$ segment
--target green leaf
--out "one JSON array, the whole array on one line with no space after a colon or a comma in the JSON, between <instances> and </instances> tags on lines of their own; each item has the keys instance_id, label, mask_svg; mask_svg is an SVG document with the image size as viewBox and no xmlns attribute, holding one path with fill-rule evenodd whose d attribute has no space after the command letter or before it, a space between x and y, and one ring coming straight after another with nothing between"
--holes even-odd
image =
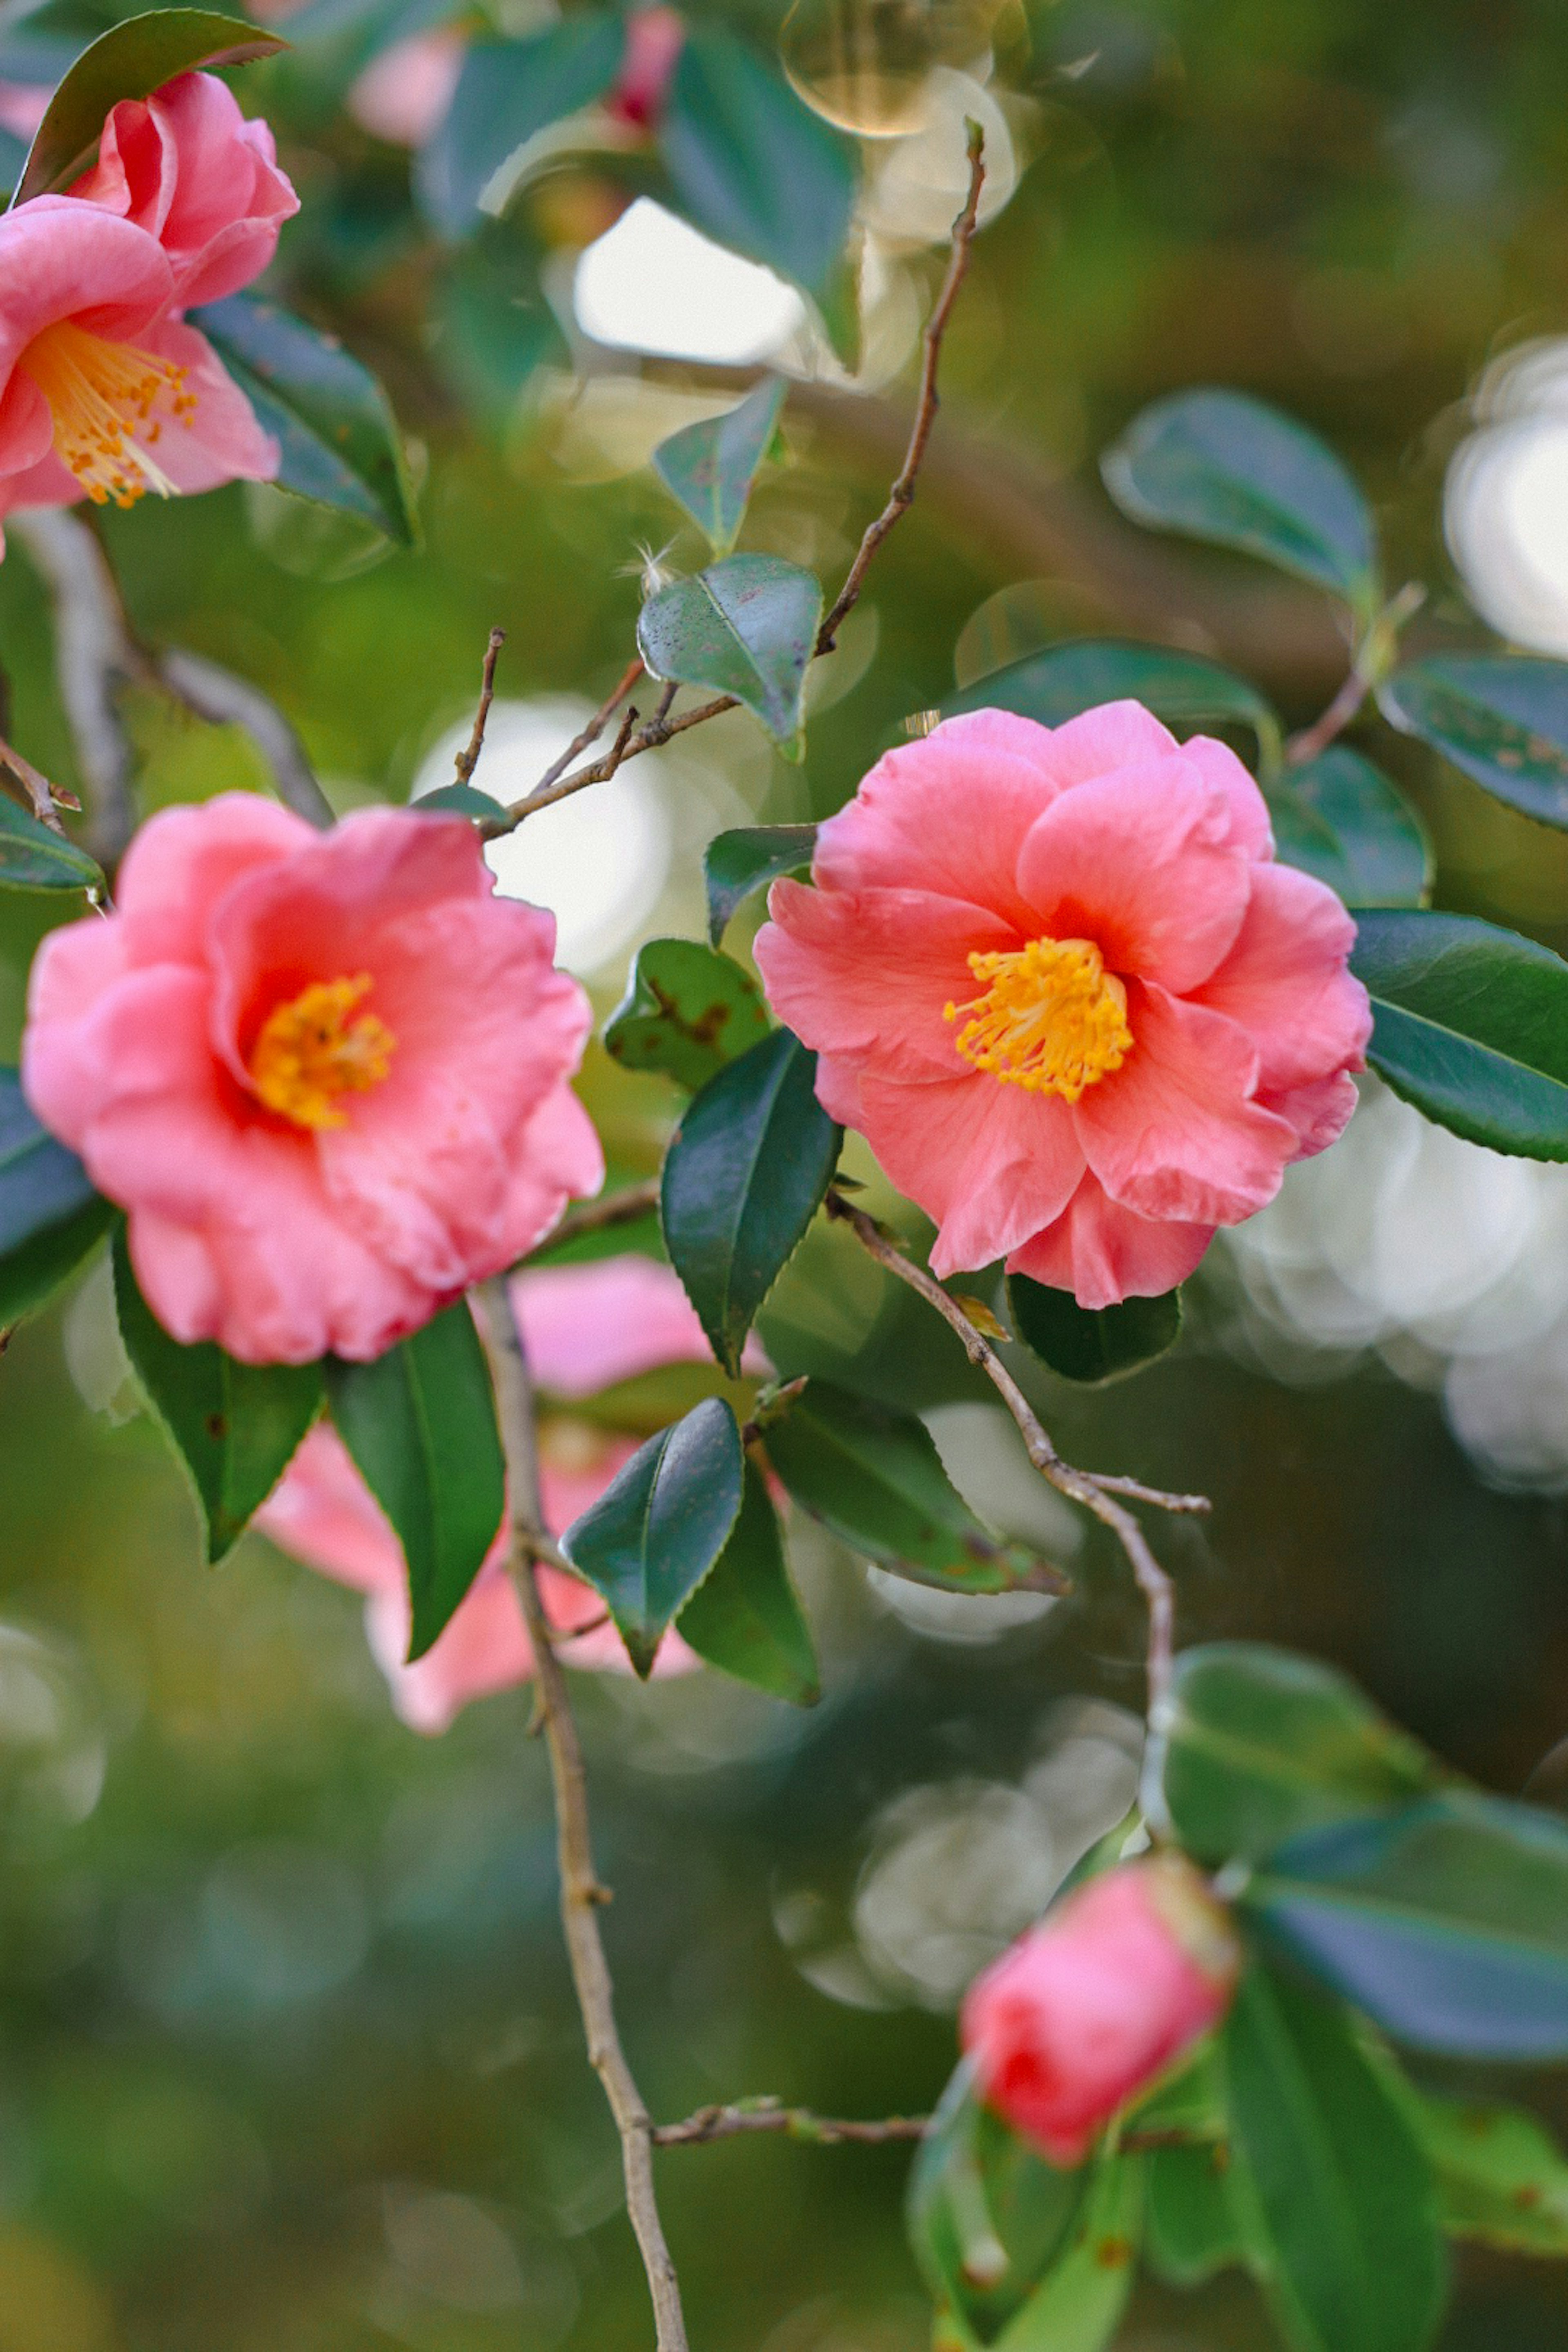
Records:
<instances>
[{"instance_id":1,"label":"green leaf","mask_svg":"<svg viewBox=\"0 0 1568 2352\"><path fill-rule=\"evenodd\" d=\"M505 1507L505 1471L488 1367L470 1310L460 1298L403 1342L368 1363L328 1358L325 1371L330 1412L348 1450L400 1539L408 1570L412 1616L409 1661L429 1651L468 1591L500 1529Z\"/></svg>"},{"instance_id":2,"label":"green leaf","mask_svg":"<svg viewBox=\"0 0 1568 2352\"><path fill-rule=\"evenodd\" d=\"M1568 1822L1530 1807L1458 1789L1388 1814L1305 1832L1277 1852L1241 1898L1272 1941L1369 2014L1398 2040L1428 2051L1520 2060L1568 2057Z\"/></svg>"},{"instance_id":3,"label":"green leaf","mask_svg":"<svg viewBox=\"0 0 1568 2352\"><path fill-rule=\"evenodd\" d=\"M1178 1840L1194 1859L1216 1865L1234 1859L1259 1861L1302 1830L1407 1803L1429 1791L1438 1779L1436 1763L1419 1744L1388 1722L1346 1676L1322 1664L1262 1644L1221 1642L1186 1649L1175 1660L1169 1706L1155 1727L1150 1769L1159 1774Z\"/></svg>"},{"instance_id":4,"label":"green leaf","mask_svg":"<svg viewBox=\"0 0 1568 2352\"><path fill-rule=\"evenodd\" d=\"M813 573L774 556L731 554L695 576L679 580L647 598L637 622L637 646L651 676L730 694L752 711L780 744L794 744L803 724L804 680L822 617L823 590Z\"/></svg>"},{"instance_id":5,"label":"green leaf","mask_svg":"<svg viewBox=\"0 0 1568 2352\"><path fill-rule=\"evenodd\" d=\"M1026 1588L1055 1589L1057 1580L1024 1547L1002 1542L977 1520L948 1478L929 1433L914 1416L882 1407L814 1376L783 1418L768 1425L764 1440L771 1463L793 1498L864 1558L947 1588L983 1592Z\"/></svg>"},{"instance_id":6,"label":"green leaf","mask_svg":"<svg viewBox=\"0 0 1568 2352\"><path fill-rule=\"evenodd\" d=\"M1121 508L1139 522L1245 551L1343 596L1364 621L1371 622L1380 603L1373 520L1355 481L1331 449L1295 421L1250 396L1222 389L1203 389L1164 397L1142 412L1101 461L1106 485Z\"/></svg>"},{"instance_id":7,"label":"green leaf","mask_svg":"<svg viewBox=\"0 0 1568 2352\"><path fill-rule=\"evenodd\" d=\"M705 532L716 555L727 555L734 545L758 470L772 443L788 388L783 378L766 377L737 406L719 415L680 429L655 447L651 463L661 482Z\"/></svg>"},{"instance_id":8,"label":"green leaf","mask_svg":"<svg viewBox=\"0 0 1568 2352\"><path fill-rule=\"evenodd\" d=\"M1213 2142L1226 2138L1228 2128L1224 2084L1216 2046L1212 2040L1200 2044L1195 2054L1174 2074L1161 2081L1153 2091L1131 2108L1126 2120L1130 2132L1174 2134L1195 2142ZM1127 1832L1111 1832L1119 1848ZM1058 1896L1078 1882L1070 1876ZM1117 1852L1111 1851L1107 1866L1117 1858Z\"/></svg>"},{"instance_id":9,"label":"green leaf","mask_svg":"<svg viewBox=\"0 0 1568 2352\"><path fill-rule=\"evenodd\" d=\"M1478 919L1404 909L1363 913L1350 965L1372 995L1374 1026L1367 1057L1379 1075L1423 1113L1464 1138L1506 1153L1552 1160L1568 1160L1568 965L1545 947Z\"/></svg>"},{"instance_id":10,"label":"green leaf","mask_svg":"<svg viewBox=\"0 0 1568 2352\"><path fill-rule=\"evenodd\" d=\"M356 515L404 546L418 544L419 532L397 425L378 380L332 338L268 300L238 293L190 312L190 322L201 330L282 450L278 485L318 504Z\"/></svg>"},{"instance_id":11,"label":"green leaf","mask_svg":"<svg viewBox=\"0 0 1568 2352\"><path fill-rule=\"evenodd\" d=\"M752 892L777 877L810 867L818 827L809 824L739 828L719 835L709 845L703 856L710 941L717 947L735 910Z\"/></svg>"},{"instance_id":12,"label":"green leaf","mask_svg":"<svg viewBox=\"0 0 1568 2352\"><path fill-rule=\"evenodd\" d=\"M769 267L826 304L830 300L847 240L856 193L856 173L849 145L796 97L774 65L733 34L704 26L689 30L672 79L658 142L679 210L716 241Z\"/></svg>"},{"instance_id":13,"label":"green leaf","mask_svg":"<svg viewBox=\"0 0 1568 2352\"><path fill-rule=\"evenodd\" d=\"M566 1530L562 1546L577 1572L605 1598L638 1676L650 1675L662 1635L719 1560L735 1526L742 1504L743 1459L735 1416L726 1401L711 1397L640 1447L596 1502Z\"/></svg>"},{"instance_id":14,"label":"green leaf","mask_svg":"<svg viewBox=\"0 0 1568 2352\"><path fill-rule=\"evenodd\" d=\"M625 37L624 22L617 13L574 13L522 39L474 41L468 47L450 108L417 161L415 187L424 212L440 232L458 238L480 227L479 200L495 176L537 132L588 106L609 88L620 65Z\"/></svg>"},{"instance_id":15,"label":"green leaf","mask_svg":"<svg viewBox=\"0 0 1568 2352\"><path fill-rule=\"evenodd\" d=\"M1227 2186L1228 2152L1222 2145L1158 2147L1147 2156L1147 2250L1151 2266L1166 2284L1183 2289L1198 2285L1225 2268L1247 2263L1253 2252L1244 2221Z\"/></svg>"},{"instance_id":16,"label":"green leaf","mask_svg":"<svg viewBox=\"0 0 1568 2352\"><path fill-rule=\"evenodd\" d=\"M1435 863L1431 842L1420 819L1382 772L1348 746L1334 745L1309 762L1290 770L1268 784L1268 794L1279 857L1327 883L1350 908L1423 905L1431 886Z\"/></svg>"},{"instance_id":17,"label":"green leaf","mask_svg":"<svg viewBox=\"0 0 1568 2352\"><path fill-rule=\"evenodd\" d=\"M816 1213L837 1165L843 1132L820 1107L815 1094L816 1057L782 1028L719 1071L692 1100L668 1150L661 1177L661 1216L666 1246L719 1360L733 1377L753 1319Z\"/></svg>"},{"instance_id":18,"label":"green leaf","mask_svg":"<svg viewBox=\"0 0 1568 2352\"><path fill-rule=\"evenodd\" d=\"M965 2328L987 2342L1027 2303L1036 2284L1065 2246L1084 2203L1088 2168L1066 2169L1050 2165L973 2095L972 2065L965 2060L951 2077L915 2158L909 2183L906 2216L910 2244L933 2298L951 2306Z\"/></svg>"},{"instance_id":19,"label":"green leaf","mask_svg":"<svg viewBox=\"0 0 1568 2352\"><path fill-rule=\"evenodd\" d=\"M47 1300L77 1268L108 1228L118 1212L97 1193L79 1159L44 1129L25 1100L16 1069L0 1066L0 1331L8 1330Z\"/></svg>"},{"instance_id":20,"label":"green leaf","mask_svg":"<svg viewBox=\"0 0 1568 2352\"><path fill-rule=\"evenodd\" d=\"M1083 639L1049 646L994 670L942 700L943 717L992 708L1016 712L1053 728L1103 702L1135 698L1174 730L1191 733L1208 722L1251 728L1266 763L1275 762L1282 741L1279 721L1270 704L1248 681L1202 656L1163 647L1114 640Z\"/></svg>"},{"instance_id":21,"label":"green leaf","mask_svg":"<svg viewBox=\"0 0 1568 2352\"><path fill-rule=\"evenodd\" d=\"M231 1548L282 1475L321 1404L321 1364L253 1366L237 1361L215 1343L180 1344L159 1323L136 1286L122 1225L115 1235L112 1254L116 1308L121 1339L147 1400L189 1475L203 1517L207 1559L215 1563Z\"/></svg>"},{"instance_id":22,"label":"green leaf","mask_svg":"<svg viewBox=\"0 0 1568 2352\"><path fill-rule=\"evenodd\" d=\"M1530 818L1560 829L1568 828L1568 664L1542 658L1447 656L1413 661L1396 669L1378 688L1378 704L1392 725L1429 743L1488 793Z\"/></svg>"},{"instance_id":23,"label":"green leaf","mask_svg":"<svg viewBox=\"0 0 1568 2352\"><path fill-rule=\"evenodd\" d=\"M498 814L498 803L493 797L470 785L454 782L420 795L411 805L420 814L458 814L480 824L494 819Z\"/></svg>"},{"instance_id":24,"label":"green leaf","mask_svg":"<svg viewBox=\"0 0 1568 2352\"><path fill-rule=\"evenodd\" d=\"M47 193L63 193L93 163L107 115L120 100L145 98L177 75L196 68L237 64L276 54L288 44L243 19L205 9L156 9L117 24L85 48L58 86L37 132L11 200L13 206Z\"/></svg>"},{"instance_id":25,"label":"green leaf","mask_svg":"<svg viewBox=\"0 0 1568 2352\"><path fill-rule=\"evenodd\" d=\"M84 851L36 819L0 791L0 886L48 890L98 890L104 886L105 877L96 861Z\"/></svg>"},{"instance_id":26,"label":"green leaf","mask_svg":"<svg viewBox=\"0 0 1568 2352\"><path fill-rule=\"evenodd\" d=\"M91 1191L84 1204L61 1219L42 1227L0 1256L0 1333L6 1333L46 1304L71 1278L111 1225L118 1213L113 1204ZM5 1181L4 1147L0 1143L0 1208L3 1204Z\"/></svg>"},{"instance_id":27,"label":"green leaf","mask_svg":"<svg viewBox=\"0 0 1568 2352\"><path fill-rule=\"evenodd\" d=\"M1077 1382L1101 1383L1137 1370L1170 1350L1180 1334L1183 1314L1179 1289L1151 1298L1131 1298L1100 1311L1080 1308L1071 1293L1046 1286L1022 1275L1008 1276L1006 1288L1009 1314L1018 1338L1055 1372Z\"/></svg>"},{"instance_id":28,"label":"green leaf","mask_svg":"<svg viewBox=\"0 0 1568 2352\"><path fill-rule=\"evenodd\" d=\"M663 1071L690 1090L700 1089L725 1066L769 1036L767 1015L755 982L741 966L709 946L680 939L662 939L645 943L637 951L626 993L605 1027L604 1043L611 1055L629 1069Z\"/></svg>"},{"instance_id":29,"label":"green leaf","mask_svg":"<svg viewBox=\"0 0 1568 2352\"><path fill-rule=\"evenodd\" d=\"M1413 2111L1418 2135L1436 2172L1443 2226L1448 2234L1518 2252L1560 2257L1568 2255L1568 2160L1539 2119L1520 2109L1414 2095Z\"/></svg>"},{"instance_id":30,"label":"green leaf","mask_svg":"<svg viewBox=\"0 0 1568 2352\"><path fill-rule=\"evenodd\" d=\"M567 348L559 323L542 289L539 257L513 221L482 220L478 234L443 268L434 300L438 329L434 352L444 375L468 406L493 426L505 426L515 415L521 395L537 368L550 359L567 364Z\"/></svg>"},{"instance_id":31,"label":"green leaf","mask_svg":"<svg viewBox=\"0 0 1568 2352\"><path fill-rule=\"evenodd\" d=\"M810 1631L788 1573L778 1521L762 1474L747 1461L740 1511L721 1554L680 1612L678 1628L691 1648L708 1663L753 1686L797 1705L815 1705L820 1696L819 1674Z\"/></svg>"},{"instance_id":32,"label":"green leaf","mask_svg":"<svg viewBox=\"0 0 1568 2352\"><path fill-rule=\"evenodd\" d=\"M1129 2298L1134 2277L1142 2222L1143 2173L1141 2157L1101 2156L1068 2246L1026 2304L995 2338L994 2352L1101 2352L1113 2336Z\"/></svg>"},{"instance_id":33,"label":"green leaf","mask_svg":"<svg viewBox=\"0 0 1568 2352\"><path fill-rule=\"evenodd\" d=\"M1231 2191L1244 2209L1246 2240L1268 2251L1260 2281L1289 2342L1303 2352L1421 2352L1435 2332L1446 2296L1446 2271L1432 2170L1403 2111L1363 2054L1344 2011L1257 1965L1244 1978L1225 2031L1224 2048L1235 2140Z\"/></svg>"}]
</instances>

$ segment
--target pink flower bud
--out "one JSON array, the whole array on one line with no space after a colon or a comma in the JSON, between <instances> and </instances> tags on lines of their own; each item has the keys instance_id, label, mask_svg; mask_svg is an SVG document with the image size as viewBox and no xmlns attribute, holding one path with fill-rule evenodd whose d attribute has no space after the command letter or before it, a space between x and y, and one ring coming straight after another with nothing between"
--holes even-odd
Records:
<instances>
[{"instance_id":1,"label":"pink flower bud","mask_svg":"<svg viewBox=\"0 0 1568 2352\"><path fill-rule=\"evenodd\" d=\"M627 18L626 47L618 77L605 102L610 117L639 131L655 130L662 115L669 86L687 33L682 17L674 8L655 5L637 9Z\"/></svg>"},{"instance_id":2,"label":"pink flower bud","mask_svg":"<svg viewBox=\"0 0 1568 2352\"><path fill-rule=\"evenodd\" d=\"M1226 1914L1189 1864L1175 1855L1161 1855L1121 1867L1088 1882L976 1979L965 2000L962 2022L963 2047L974 2059L980 2095L1057 2165L1077 2164L1102 2125L1215 2025L1229 2005L1240 1965L1240 1950Z\"/></svg>"}]
</instances>

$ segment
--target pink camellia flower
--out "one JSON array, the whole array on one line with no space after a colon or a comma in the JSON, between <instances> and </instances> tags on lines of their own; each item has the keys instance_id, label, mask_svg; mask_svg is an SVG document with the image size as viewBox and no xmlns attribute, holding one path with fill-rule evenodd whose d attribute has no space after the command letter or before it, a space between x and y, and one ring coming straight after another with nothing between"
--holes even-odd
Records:
<instances>
[{"instance_id":1,"label":"pink camellia flower","mask_svg":"<svg viewBox=\"0 0 1568 2352\"><path fill-rule=\"evenodd\" d=\"M1239 1972L1241 1949L1227 1916L1190 1864L1177 1855L1162 1855L1120 1866L1083 1885L973 1981L963 2003L961 2031L982 2099L1057 2165L1076 2166L1110 2117L1191 2049L1226 2013Z\"/></svg>"},{"instance_id":2,"label":"pink camellia flower","mask_svg":"<svg viewBox=\"0 0 1568 2352\"><path fill-rule=\"evenodd\" d=\"M324 835L259 796L238 793L157 814L138 834L119 873L116 910L51 932L33 964L22 1085L38 1118L80 1154L96 1186L129 1212L129 1247L139 1284L157 1318L178 1340L214 1339L246 1362L374 1358L471 1284L513 1262L541 1240L570 1198L597 1190L604 1164L594 1128L568 1086L593 1018L583 989L553 967L554 918L495 893L477 835L463 818L364 809Z\"/></svg>"},{"instance_id":3,"label":"pink camellia flower","mask_svg":"<svg viewBox=\"0 0 1568 2352\"><path fill-rule=\"evenodd\" d=\"M374 136L388 143L414 149L423 146L444 120L455 94L468 47L467 37L454 26L445 26L408 36L389 45L370 61L352 85L345 102L349 114Z\"/></svg>"},{"instance_id":4,"label":"pink camellia flower","mask_svg":"<svg viewBox=\"0 0 1568 2352\"><path fill-rule=\"evenodd\" d=\"M684 20L676 9L658 4L637 8L627 17L626 47L617 78L605 103L611 119L639 132L655 130L662 118L671 79L687 35Z\"/></svg>"},{"instance_id":5,"label":"pink camellia flower","mask_svg":"<svg viewBox=\"0 0 1568 2352\"><path fill-rule=\"evenodd\" d=\"M20 140L30 143L41 122L54 92L53 85L33 84L0 79L0 126Z\"/></svg>"},{"instance_id":6,"label":"pink camellia flower","mask_svg":"<svg viewBox=\"0 0 1568 2352\"><path fill-rule=\"evenodd\" d=\"M931 1266L941 1276L1005 1258L1008 1268L1067 1290L1089 1309L1169 1289L1194 1269L1216 1227L1246 1219L1275 1196L1287 1164L1334 1141L1350 1118L1371 1024L1367 993L1345 969L1355 927L1331 890L1275 862L1265 800L1239 761L1217 740L1176 741L1145 709L1127 700L1091 710L1055 730L994 709L955 719L881 759L847 807L819 829L811 887L778 881L754 951L773 1008L819 1055L817 1094L832 1116L863 1132L889 1177L939 1223Z\"/></svg>"},{"instance_id":7,"label":"pink camellia flower","mask_svg":"<svg viewBox=\"0 0 1568 2352\"><path fill-rule=\"evenodd\" d=\"M694 1307L673 1269L634 1252L595 1262L534 1269L517 1277L511 1291L525 1350L536 1381L557 1397L575 1402L668 1363L711 1361L711 1352ZM765 1374L772 1369L754 1332L747 1339L742 1368L748 1374Z\"/></svg>"}]
</instances>

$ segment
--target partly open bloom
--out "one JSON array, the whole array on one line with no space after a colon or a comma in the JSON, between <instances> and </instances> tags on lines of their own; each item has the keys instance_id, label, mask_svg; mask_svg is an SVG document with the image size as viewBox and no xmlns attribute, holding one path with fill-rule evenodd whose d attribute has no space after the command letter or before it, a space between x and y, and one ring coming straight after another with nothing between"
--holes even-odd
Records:
<instances>
[{"instance_id":1,"label":"partly open bloom","mask_svg":"<svg viewBox=\"0 0 1568 2352\"><path fill-rule=\"evenodd\" d=\"M1121 1866L1082 1885L973 1982L963 2003L961 2039L974 2063L980 2096L1055 2164L1079 2163L1101 2126L1217 2024L1230 2004L1240 1966L1240 1948L1226 1914L1183 1857L1163 1855Z\"/></svg>"},{"instance_id":2,"label":"partly open bloom","mask_svg":"<svg viewBox=\"0 0 1568 2352\"><path fill-rule=\"evenodd\" d=\"M365 809L322 835L272 803L242 793L157 814L137 835L120 871L116 911L53 931L34 961L22 1082L38 1118L81 1155L97 1187L129 1212L129 1247L139 1284L158 1318L181 1341L212 1339L247 1362L374 1358L471 1284L513 1262L541 1240L570 1197L596 1191L604 1173L597 1137L569 1084L593 1017L582 988L553 967L554 918L495 893L476 834L464 818Z\"/></svg>"},{"instance_id":3,"label":"partly open bloom","mask_svg":"<svg viewBox=\"0 0 1568 2352\"><path fill-rule=\"evenodd\" d=\"M1335 1140L1351 1115L1371 1018L1365 992L1345 969L1355 929L1331 890L1277 863L1263 795L1228 749L1203 737L1181 746L1148 711L1130 700L1096 709L1054 730L1000 710L963 716L884 757L818 836L811 887L777 882L755 952L773 1008L819 1055L817 1094L831 1115L864 1132L888 1176L939 1223L931 1265L941 1276L1005 1258L1009 1268L1072 1292L1086 1308L1165 1291L1192 1273L1217 1226L1243 1221L1275 1196L1287 1164Z\"/></svg>"}]
</instances>

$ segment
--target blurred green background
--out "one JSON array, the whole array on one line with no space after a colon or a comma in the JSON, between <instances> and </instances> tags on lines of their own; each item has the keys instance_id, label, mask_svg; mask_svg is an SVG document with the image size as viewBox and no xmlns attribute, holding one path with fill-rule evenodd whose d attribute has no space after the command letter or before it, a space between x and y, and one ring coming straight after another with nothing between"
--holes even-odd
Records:
<instances>
[{"instance_id":1,"label":"blurred green background","mask_svg":"<svg viewBox=\"0 0 1568 2352\"><path fill-rule=\"evenodd\" d=\"M365 1650L355 1601L252 1538L209 1574L175 1465L125 1393L94 1282L11 1341L0 1379L0 2352L630 2352L650 2335L605 2114L586 2068L557 1933L546 1767L521 1693L477 1705L438 1742L398 1727ZM1134 532L1099 491L1093 455L1148 397L1193 382L1246 385L1315 423L1358 467L1379 506L1393 575L1432 583L1412 645L1480 640L1441 540L1442 486L1480 374L1511 343L1568 331L1568 17L1546 0L1069 0L1002 29L1028 172L984 236L949 341L944 408L917 506L879 561L841 664L864 672L815 722L803 771L724 721L658 787L682 854L738 805L777 820L827 811L954 676L1058 633L1142 635L1220 653L1310 718L1343 667L1332 616L1310 593ZM805 1532L795 1560L823 1636L826 1697L804 1717L706 1675L651 1691L579 1680L625 2038L655 2113L761 2091L851 2115L924 2108L952 2067L953 1991L1123 1800L1142 1628L1118 1562L1084 1541L1076 1598L1023 1624L912 1607ZM287 709L339 803L405 794L433 743L469 709L487 628L507 627L503 694L599 696L627 658L640 548L671 539L677 517L637 461L693 385L722 400L741 377L622 359L605 373L619 424L534 392L489 426L458 407L424 326L433 290L396 152L296 106L295 167L308 211L286 237L279 285L384 373L416 449L426 548L367 564L353 536L242 491L109 517L104 531L137 626L244 671ZM1310 1319L1268 1341L1244 1259L1215 1254L1176 1354L1125 1388L1046 1397L1065 1451L1215 1498L1211 1526L1162 1530L1190 1637L1244 1632L1334 1657L1463 1770L1513 1793L1568 1728L1563 1478L1457 1443L1442 1395L1448 1340L1395 1311L1331 1346ZM750 2142L662 2156L667 2217L702 2352L916 2352L930 2322L900 2231L901 2153ZM780 1369L828 1363L865 1390L930 1408L956 1466L1003 1516L1038 1511L956 1350L860 1265L805 1256L764 1328ZM808 386L788 411L787 462L766 477L745 540L837 573L886 487L908 415L908 373L874 394ZM1384 739L1440 843L1439 899L1568 941L1568 849ZM1546 2268L1467 2256L1444 2352L1553 2352L1568 2336L1568 2283ZM0 643L16 745L57 778L72 774L40 586L18 549L0 567ZM242 740L133 698L145 805L259 780ZM1185 2300L1140 2289L1122 2352L1245 2352L1269 2340L1247 2289L1229 2282ZM653 1167L675 1098L597 1060L584 1081L623 1171ZM590 166L566 166L531 197L536 234L568 253L614 214ZM0 909L0 1054L13 1047L42 900ZM1442 1193L1404 1241L1415 1259L1454 1242ZM689 873L641 921L697 929ZM1550 2077L1526 2090L1568 2127L1568 2090ZM592 979L606 1011L625 973L626 944Z\"/></svg>"}]
</instances>

